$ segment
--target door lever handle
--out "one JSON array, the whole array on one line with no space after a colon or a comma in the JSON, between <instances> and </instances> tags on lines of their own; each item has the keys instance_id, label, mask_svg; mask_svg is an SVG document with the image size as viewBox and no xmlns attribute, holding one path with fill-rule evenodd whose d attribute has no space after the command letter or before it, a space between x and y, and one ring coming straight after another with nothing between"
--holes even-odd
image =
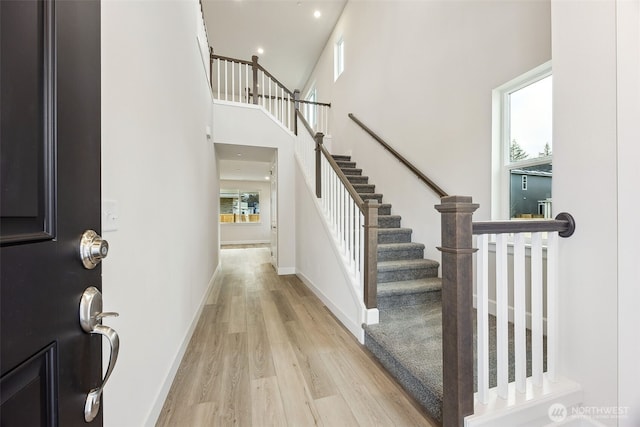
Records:
<instances>
[{"instance_id":1,"label":"door lever handle","mask_svg":"<svg viewBox=\"0 0 640 427\"><path fill-rule=\"evenodd\" d=\"M94 287L90 287L85 290L82 296L80 303L80 323L83 330L90 334L98 334L105 337L109 342L111 350L108 367L104 378L100 386L89 391L85 403L84 415L86 422L90 422L95 418L99 411L102 392L116 364L119 352L119 336L115 330L100 323L104 317L116 317L120 314L113 312L102 312L102 295L98 289Z\"/></svg>"}]
</instances>

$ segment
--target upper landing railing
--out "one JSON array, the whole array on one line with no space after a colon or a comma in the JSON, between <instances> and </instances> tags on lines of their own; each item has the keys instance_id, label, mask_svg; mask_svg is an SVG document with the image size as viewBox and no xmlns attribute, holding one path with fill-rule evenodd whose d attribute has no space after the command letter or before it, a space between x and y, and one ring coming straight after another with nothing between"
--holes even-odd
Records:
<instances>
[{"instance_id":1,"label":"upper landing railing","mask_svg":"<svg viewBox=\"0 0 640 427\"><path fill-rule=\"evenodd\" d=\"M329 109L332 104L310 101L301 99L299 90L290 90L261 65L258 61L258 56L252 56L251 61L216 55L211 48L210 53L210 66L211 86L214 98L218 100L258 105L262 106L266 110L277 120L292 132L297 133L296 111L300 111L303 116L316 130L325 134L329 134Z\"/></svg>"}]
</instances>

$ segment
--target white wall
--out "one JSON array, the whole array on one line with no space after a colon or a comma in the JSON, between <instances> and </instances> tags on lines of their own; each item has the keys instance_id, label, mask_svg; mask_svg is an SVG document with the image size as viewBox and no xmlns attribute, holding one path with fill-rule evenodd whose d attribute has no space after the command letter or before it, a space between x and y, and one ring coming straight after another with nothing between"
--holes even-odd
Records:
<instances>
[{"instance_id":1,"label":"white wall","mask_svg":"<svg viewBox=\"0 0 640 427\"><path fill-rule=\"evenodd\" d=\"M616 113L616 2L602 2L553 0L552 5L554 107L554 210L571 212L576 221L576 232L570 239L560 239L560 343L560 373L582 384L584 391L584 406L617 406L617 342L618 224ZM613 426L616 420L600 420ZM636 214L628 211L624 216Z\"/></svg>"},{"instance_id":2,"label":"white wall","mask_svg":"<svg viewBox=\"0 0 640 427\"><path fill-rule=\"evenodd\" d=\"M120 318L109 318L105 323L113 326L120 335L120 354L116 368L105 390L104 403L104 426L135 427L154 425L206 293L219 261L217 214L218 184L213 142L206 138L205 128L212 125L211 101L196 38L198 1L164 2L102 1L102 198L119 202L119 230L103 233L110 244L110 255L103 263L104 310L120 312Z\"/></svg>"},{"instance_id":3,"label":"white wall","mask_svg":"<svg viewBox=\"0 0 640 427\"><path fill-rule=\"evenodd\" d=\"M277 148L278 178L277 176L278 194L277 206L278 210L278 249L278 274L295 274L295 184L294 135L268 114L262 107L245 104L235 104L215 101L213 109L215 126L213 130L213 138L216 143L234 144L250 146Z\"/></svg>"},{"instance_id":4,"label":"white wall","mask_svg":"<svg viewBox=\"0 0 640 427\"><path fill-rule=\"evenodd\" d=\"M548 1L452 1L399 2L353 1L348 3L316 67L309 83L315 82L320 101L332 102L333 153L339 154L351 152L378 191L384 194L384 200L393 204L393 212L402 215L403 226L414 228L414 240L426 244L426 258L441 259L435 247L440 243L439 216L433 206L439 203L439 198L354 124L346 115L352 112L450 194L471 195L480 208L475 215L476 219L490 219L491 141L491 91L501 84L550 59L550 9ZM344 35L345 51L345 72L333 83L333 42Z\"/></svg>"},{"instance_id":5,"label":"white wall","mask_svg":"<svg viewBox=\"0 0 640 427\"><path fill-rule=\"evenodd\" d=\"M333 237L325 220L322 216L318 206L314 200L315 194L307 182L300 167L296 167L296 264L296 273L313 291L352 334L362 342L364 338L362 326L365 310L362 296L355 294L353 286L344 270L344 262L333 241Z\"/></svg>"},{"instance_id":6,"label":"white wall","mask_svg":"<svg viewBox=\"0 0 640 427\"><path fill-rule=\"evenodd\" d=\"M220 223L220 240L221 244L255 243L269 243L271 238L270 228L271 226L271 186L269 181L249 181L227 180L220 180L220 188L230 190L238 189L242 191L259 191L260 195L260 223Z\"/></svg>"},{"instance_id":7,"label":"white wall","mask_svg":"<svg viewBox=\"0 0 640 427\"><path fill-rule=\"evenodd\" d=\"M637 245L640 240L640 228L637 223L637 212L640 212L640 200L638 196L638 182L640 182L640 170L637 163L640 158L640 98L640 2L636 1L617 0L617 62L618 160L618 227L619 231L618 246L618 311L618 358L619 406L630 408L628 418L620 421L620 426L640 426L640 389L637 382L640 377L640 339L638 339L638 325L640 325L640 311L637 306L640 299L640 268Z\"/></svg>"}]
</instances>

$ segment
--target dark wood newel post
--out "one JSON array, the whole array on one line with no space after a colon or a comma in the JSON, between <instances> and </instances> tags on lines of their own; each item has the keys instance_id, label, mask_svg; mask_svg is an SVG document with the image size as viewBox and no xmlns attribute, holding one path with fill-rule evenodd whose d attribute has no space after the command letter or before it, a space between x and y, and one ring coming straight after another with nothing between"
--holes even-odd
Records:
<instances>
[{"instance_id":1,"label":"dark wood newel post","mask_svg":"<svg viewBox=\"0 0 640 427\"><path fill-rule=\"evenodd\" d=\"M213 47L210 46L209 48L210 58L209 70L210 74L210 83L212 90L213 88L213 68L214 56L214 52Z\"/></svg>"},{"instance_id":2,"label":"dark wood newel post","mask_svg":"<svg viewBox=\"0 0 640 427\"><path fill-rule=\"evenodd\" d=\"M442 247L437 248L442 252L442 326L443 348L443 427L463 426L465 416L473 414L474 408L473 335L472 286L472 256L475 251L472 247L472 215L479 205L472 203L472 198L464 196L449 196L441 198L441 204L434 207L441 213Z\"/></svg>"},{"instance_id":3,"label":"dark wood newel post","mask_svg":"<svg viewBox=\"0 0 640 427\"><path fill-rule=\"evenodd\" d=\"M254 55L252 57L252 65L253 87L253 104L258 104L258 56Z\"/></svg>"},{"instance_id":4,"label":"dark wood newel post","mask_svg":"<svg viewBox=\"0 0 640 427\"><path fill-rule=\"evenodd\" d=\"M377 200L364 200L364 225L365 229L364 244L364 302L367 309L377 308L377 259L378 237L378 211L379 205Z\"/></svg>"},{"instance_id":5,"label":"dark wood newel post","mask_svg":"<svg viewBox=\"0 0 640 427\"><path fill-rule=\"evenodd\" d=\"M300 105L299 101L300 97L300 91L299 89L295 89L293 93L294 97L294 134L297 135L298 133L298 117L297 113L299 110Z\"/></svg>"},{"instance_id":6,"label":"dark wood newel post","mask_svg":"<svg viewBox=\"0 0 640 427\"><path fill-rule=\"evenodd\" d=\"M321 177L321 160L322 152L321 148L323 141L324 134L320 132L317 132L314 137L316 143L315 154L315 189L317 198L322 198L322 192L321 188L322 184Z\"/></svg>"}]
</instances>

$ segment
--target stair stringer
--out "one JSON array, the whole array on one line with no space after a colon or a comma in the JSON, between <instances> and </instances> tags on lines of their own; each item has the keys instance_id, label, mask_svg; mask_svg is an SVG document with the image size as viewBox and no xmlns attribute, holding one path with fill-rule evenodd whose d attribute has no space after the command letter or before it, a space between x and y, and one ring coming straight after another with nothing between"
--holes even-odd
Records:
<instances>
[{"instance_id":1,"label":"stair stringer","mask_svg":"<svg viewBox=\"0 0 640 427\"><path fill-rule=\"evenodd\" d=\"M361 324L374 324L378 323L379 314L378 309L367 309L364 302L361 286L350 270L349 261L341 249L335 233L327 221L323 208L315 195L314 185L304 172L303 163L296 152L297 177L296 182L296 192L297 208L302 208L302 204L307 202L304 198L309 198L320 223L326 242L330 247L336 262L339 266L340 275L344 282L344 286L340 286L343 292L338 299L336 292L329 292L329 288L335 283L330 283L317 275L315 279L310 277L300 266L302 260L297 258L297 263L296 273L300 278L322 301L353 335L358 339L360 343L364 344L364 331ZM296 220L301 221L301 215L296 211ZM349 307L345 307L345 305L356 309L350 313ZM307 216L304 221L313 220ZM301 246L301 241L297 238L298 245ZM320 261L326 263L327 259ZM314 245L321 243L316 241ZM348 301L343 300L348 297Z\"/></svg>"}]
</instances>

